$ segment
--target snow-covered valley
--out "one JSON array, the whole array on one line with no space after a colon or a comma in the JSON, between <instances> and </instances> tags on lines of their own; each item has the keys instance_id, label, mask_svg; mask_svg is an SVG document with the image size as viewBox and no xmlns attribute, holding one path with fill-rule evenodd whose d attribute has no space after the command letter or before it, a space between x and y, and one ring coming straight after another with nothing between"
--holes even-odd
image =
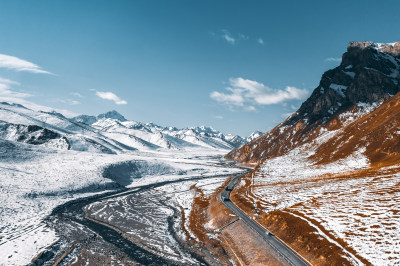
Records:
<instances>
[{"instance_id":1,"label":"snow-covered valley","mask_svg":"<svg viewBox=\"0 0 400 266\"><path fill-rule=\"evenodd\" d=\"M179 182L162 188L155 197L168 197L170 204L179 209L183 208L184 212L190 212L191 202L194 196L189 187L195 185L217 187L223 183L228 175L243 170L231 166L222 157L232 145L222 133L214 134L212 129L203 127L195 129L179 130L164 128L155 133L149 129L149 125L141 127L137 123L110 118L103 118L90 125L68 119L59 114L39 112L15 105L1 104L0 117L2 127L0 143L0 169L1 173L0 192L1 197L0 206L0 265L19 265L28 264L54 244L65 245L56 231L45 221L56 207L73 200L90 197L108 192L113 193L146 185L164 182ZM169 215L160 217L162 224ZM163 235L155 234L156 238ZM144 230L151 230L150 226ZM118 222L123 223L123 218ZM144 205L142 211L146 209Z\"/></svg>"}]
</instances>

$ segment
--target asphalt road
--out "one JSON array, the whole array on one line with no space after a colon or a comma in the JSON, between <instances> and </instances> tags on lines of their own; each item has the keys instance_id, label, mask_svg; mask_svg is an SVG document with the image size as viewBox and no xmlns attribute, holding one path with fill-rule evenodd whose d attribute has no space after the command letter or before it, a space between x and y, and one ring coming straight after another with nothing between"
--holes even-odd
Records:
<instances>
[{"instance_id":1,"label":"asphalt road","mask_svg":"<svg viewBox=\"0 0 400 266\"><path fill-rule=\"evenodd\" d=\"M233 189L241 175L235 175L232 179L225 190L221 192L220 196L222 201L226 207L235 213L241 219L253 230L256 232L271 246L284 258L292 265L311 265L303 259L289 248L287 245L282 242L271 233L256 222L248 216L235 205L230 199L230 192L226 189Z\"/></svg>"}]
</instances>

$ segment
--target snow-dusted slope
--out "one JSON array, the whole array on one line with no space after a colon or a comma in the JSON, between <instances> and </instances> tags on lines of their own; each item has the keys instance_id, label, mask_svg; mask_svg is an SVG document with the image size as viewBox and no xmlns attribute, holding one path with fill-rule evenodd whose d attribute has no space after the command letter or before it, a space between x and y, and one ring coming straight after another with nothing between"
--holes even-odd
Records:
<instances>
[{"instance_id":1,"label":"snow-dusted slope","mask_svg":"<svg viewBox=\"0 0 400 266\"><path fill-rule=\"evenodd\" d=\"M96 129L86 124L75 122L55 112L44 112L32 110L19 105L14 105L6 103L0 103L0 119L2 127L1 138L8 140L22 142L37 145L45 145L50 148L63 149L68 149L80 151L85 151L105 153L115 153L133 148L122 144L117 140L108 138Z\"/></svg>"},{"instance_id":2,"label":"snow-dusted slope","mask_svg":"<svg viewBox=\"0 0 400 266\"><path fill-rule=\"evenodd\" d=\"M250 136L246 138L246 142L249 142L254 140L263 135L264 133L260 131L255 131L251 134L250 135Z\"/></svg>"},{"instance_id":3,"label":"snow-dusted slope","mask_svg":"<svg viewBox=\"0 0 400 266\"><path fill-rule=\"evenodd\" d=\"M307 222L309 231L304 230L295 237L306 239L316 234L320 240L326 239L342 250L350 265L398 265L400 261L399 252L400 237L398 233L400 229L399 216L396 206L400 205L400 151L399 131L400 125L400 92L377 108L373 107L363 112L349 112L341 115L336 122L344 121L336 130L320 129L315 139L292 150L286 154L269 159L262 163L258 169L254 171L247 181L242 180L239 186L247 202L247 206L253 207L253 212L260 216L280 211ZM335 264L330 253L322 253L330 263ZM311 242L303 241L308 250L313 250Z\"/></svg>"}]
</instances>

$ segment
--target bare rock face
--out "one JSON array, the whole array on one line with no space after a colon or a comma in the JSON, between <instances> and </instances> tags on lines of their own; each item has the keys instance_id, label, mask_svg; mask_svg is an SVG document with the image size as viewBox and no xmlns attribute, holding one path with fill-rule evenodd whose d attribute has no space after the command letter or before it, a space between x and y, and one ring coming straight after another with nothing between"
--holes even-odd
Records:
<instances>
[{"instance_id":1,"label":"bare rock face","mask_svg":"<svg viewBox=\"0 0 400 266\"><path fill-rule=\"evenodd\" d=\"M7 140L15 141L29 144L34 145L48 145L55 148L66 149L70 149L70 145L68 139L58 133L48 129L35 125L27 125L15 124L4 122L0 122L0 138Z\"/></svg>"},{"instance_id":2,"label":"bare rock face","mask_svg":"<svg viewBox=\"0 0 400 266\"><path fill-rule=\"evenodd\" d=\"M319 120L325 120L338 112L346 109L360 102L367 103L372 103L387 99L399 92L400 73L400 41L393 45L380 45L369 42L351 42L348 47L347 52L343 54L341 65L324 73L322 77L319 85L312 94L302 105L298 111L298 115L287 122L292 123L296 123L301 119L307 118L309 123L313 123ZM382 51L389 51L388 53Z\"/></svg>"},{"instance_id":3,"label":"bare rock face","mask_svg":"<svg viewBox=\"0 0 400 266\"><path fill-rule=\"evenodd\" d=\"M400 91L400 42L389 44L381 44L369 42L351 42L342 57L342 61L339 66L324 73L318 86L307 100L301 106L298 111L281 124L256 140L230 152L226 157L230 159L247 162L257 162L284 154L297 146L302 144L309 140L315 132L317 128L326 123L335 124L332 120L339 114L349 110L362 103L370 104L385 101Z\"/></svg>"},{"instance_id":4,"label":"bare rock face","mask_svg":"<svg viewBox=\"0 0 400 266\"><path fill-rule=\"evenodd\" d=\"M358 49L372 48L380 50L381 52L389 54L398 57L400 54L400 41L395 43L387 43L389 44L383 43L375 43L367 41L363 42L350 42L348 46L348 50L353 48Z\"/></svg>"}]
</instances>

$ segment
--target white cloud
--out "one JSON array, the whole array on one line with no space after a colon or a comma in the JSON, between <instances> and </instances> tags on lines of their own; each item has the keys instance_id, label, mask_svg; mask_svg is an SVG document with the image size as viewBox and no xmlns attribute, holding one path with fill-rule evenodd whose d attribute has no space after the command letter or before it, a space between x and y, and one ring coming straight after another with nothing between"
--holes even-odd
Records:
<instances>
[{"instance_id":1,"label":"white cloud","mask_svg":"<svg viewBox=\"0 0 400 266\"><path fill-rule=\"evenodd\" d=\"M44 70L39 66L35 64L25 60L16 57L3 54L0 54L0 67L10 69L17 71L24 71L34 73L51 74L53 73Z\"/></svg>"},{"instance_id":2,"label":"white cloud","mask_svg":"<svg viewBox=\"0 0 400 266\"><path fill-rule=\"evenodd\" d=\"M71 95L78 98L84 98L80 93L76 92L71 92L70 95Z\"/></svg>"},{"instance_id":3,"label":"white cloud","mask_svg":"<svg viewBox=\"0 0 400 266\"><path fill-rule=\"evenodd\" d=\"M223 119L223 116L219 115L213 117L216 119Z\"/></svg>"},{"instance_id":4,"label":"white cloud","mask_svg":"<svg viewBox=\"0 0 400 266\"><path fill-rule=\"evenodd\" d=\"M127 104L127 101L120 99L118 96L111 92L102 92L96 91L96 95L101 98L105 100L115 101L113 102L118 105L123 105Z\"/></svg>"},{"instance_id":5,"label":"white cloud","mask_svg":"<svg viewBox=\"0 0 400 266\"><path fill-rule=\"evenodd\" d=\"M229 105L242 106L244 105L245 100L244 98L239 91L234 91L234 90L230 88L225 88L233 93L229 94L227 94L215 91L213 91L210 95L211 98L219 102L222 102Z\"/></svg>"},{"instance_id":6,"label":"white cloud","mask_svg":"<svg viewBox=\"0 0 400 266\"><path fill-rule=\"evenodd\" d=\"M243 40L247 40L249 38L246 35L242 34L238 34L237 37L235 37L228 31L224 29L223 28L221 37L230 44L234 45L235 44L239 41Z\"/></svg>"},{"instance_id":7,"label":"white cloud","mask_svg":"<svg viewBox=\"0 0 400 266\"><path fill-rule=\"evenodd\" d=\"M253 106L251 104L250 106L246 106L245 105L244 110L249 112L256 111L258 110Z\"/></svg>"},{"instance_id":8,"label":"white cloud","mask_svg":"<svg viewBox=\"0 0 400 266\"><path fill-rule=\"evenodd\" d=\"M20 85L18 82L14 81L8 79L0 78L0 97L17 98L24 98L31 97L32 95L28 93L20 92L16 91L11 88L14 84L14 86L18 86Z\"/></svg>"},{"instance_id":9,"label":"white cloud","mask_svg":"<svg viewBox=\"0 0 400 266\"><path fill-rule=\"evenodd\" d=\"M262 38L258 38L257 42L260 44L264 44L264 42Z\"/></svg>"},{"instance_id":10,"label":"white cloud","mask_svg":"<svg viewBox=\"0 0 400 266\"><path fill-rule=\"evenodd\" d=\"M338 58L331 57L327 58L324 60L327 62L341 62L342 60L342 58Z\"/></svg>"},{"instance_id":11,"label":"white cloud","mask_svg":"<svg viewBox=\"0 0 400 266\"><path fill-rule=\"evenodd\" d=\"M210 95L210 97L220 103L227 105L231 110L236 107L240 107L247 111L256 111L256 107L253 105L268 105L282 103L291 100L300 100L306 98L309 94L308 90L289 86L282 90L274 89L268 87L263 84L256 81L240 78L231 78L229 81L230 86L224 89L228 92L223 92L213 91Z\"/></svg>"},{"instance_id":12,"label":"white cloud","mask_svg":"<svg viewBox=\"0 0 400 266\"><path fill-rule=\"evenodd\" d=\"M228 31L224 30L223 31L222 37L227 41L227 42L231 44L235 44L236 40Z\"/></svg>"},{"instance_id":13,"label":"white cloud","mask_svg":"<svg viewBox=\"0 0 400 266\"><path fill-rule=\"evenodd\" d=\"M58 99L53 99L52 101L66 104L71 105L78 105L82 103L76 100L68 99L62 99L56 98Z\"/></svg>"}]
</instances>

